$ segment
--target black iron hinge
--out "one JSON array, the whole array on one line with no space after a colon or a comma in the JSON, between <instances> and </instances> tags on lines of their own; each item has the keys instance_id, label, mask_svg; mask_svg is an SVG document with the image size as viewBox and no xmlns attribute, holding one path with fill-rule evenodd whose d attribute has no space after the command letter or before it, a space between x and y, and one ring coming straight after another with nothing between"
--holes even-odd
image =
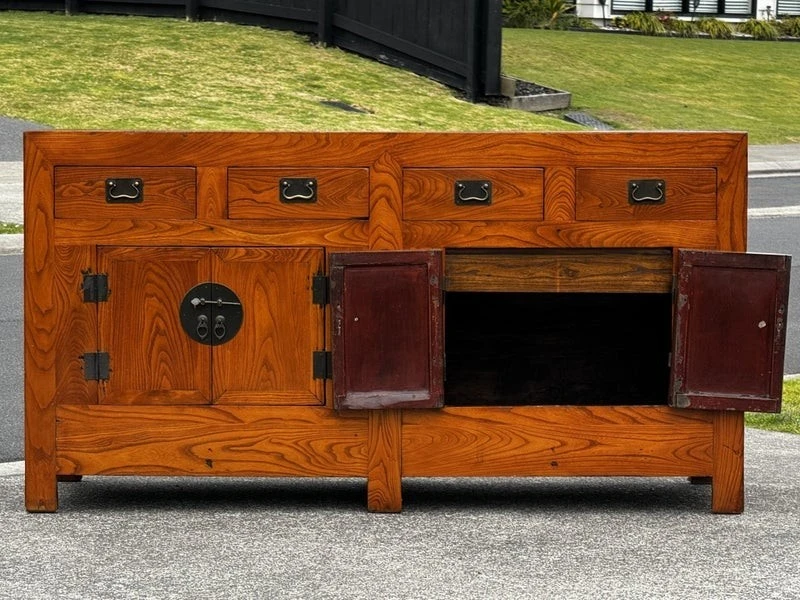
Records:
<instances>
[{"instance_id":1,"label":"black iron hinge","mask_svg":"<svg viewBox=\"0 0 800 600\"><path fill-rule=\"evenodd\" d=\"M96 352L94 353L85 353L82 357L84 361L84 375L86 380L93 381L101 381L109 379L109 354L105 352Z\"/></svg>"},{"instance_id":2,"label":"black iron hinge","mask_svg":"<svg viewBox=\"0 0 800 600\"><path fill-rule=\"evenodd\" d=\"M108 282L108 278L107 274L101 273L94 274L90 273L84 273L82 285L83 295L83 301L89 303L104 302L108 300L109 293Z\"/></svg>"},{"instance_id":3,"label":"black iron hinge","mask_svg":"<svg viewBox=\"0 0 800 600\"><path fill-rule=\"evenodd\" d=\"M329 303L329 279L326 275L318 274L313 277L312 284L312 299L314 304L324 306Z\"/></svg>"},{"instance_id":4,"label":"black iron hinge","mask_svg":"<svg viewBox=\"0 0 800 600\"><path fill-rule=\"evenodd\" d=\"M313 354L313 379L332 379L332 356L330 351L315 351Z\"/></svg>"}]
</instances>

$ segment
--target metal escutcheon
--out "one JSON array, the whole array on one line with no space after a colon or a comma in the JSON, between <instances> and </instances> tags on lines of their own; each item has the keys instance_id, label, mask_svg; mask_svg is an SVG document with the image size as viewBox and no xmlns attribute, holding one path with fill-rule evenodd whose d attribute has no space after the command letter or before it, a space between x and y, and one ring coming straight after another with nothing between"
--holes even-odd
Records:
<instances>
[{"instance_id":1,"label":"metal escutcheon","mask_svg":"<svg viewBox=\"0 0 800 600\"><path fill-rule=\"evenodd\" d=\"M199 343L207 345L219 345L229 342L238 332L243 322L243 307L237 295L229 288L220 284L207 282L198 285L189 290L183 298L180 308L180 318L183 329L189 337Z\"/></svg>"}]
</instances>

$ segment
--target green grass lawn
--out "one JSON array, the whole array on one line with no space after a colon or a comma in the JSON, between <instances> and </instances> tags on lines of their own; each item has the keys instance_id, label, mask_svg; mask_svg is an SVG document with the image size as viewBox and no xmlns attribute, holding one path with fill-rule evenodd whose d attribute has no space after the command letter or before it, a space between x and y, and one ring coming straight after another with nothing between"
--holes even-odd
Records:
<instances>
[{"instance_id":1,"label":"green grass lawn","mask_svg":"<svg viewBox=\"0 0 800 600\"><path fill-rule=\"evenodd\" d=\"M0 12L0 113L65 128L227 130L551 130L578 129L556 115L532 114L467 103L447 88L416 75L356 57L339 49L313 46L303 37L288 33L227 24L166 19L14 12ZM502 66L506 73L573 93L573 108L585 110L623 129L715 129L748 131L751 143L800 143L800 120L795 106L800 90L796 69L800 61L800 43L706 40L556 31L505 29ZM367 112L347 112L321 104L325 100L348 103Z\"/></svg>"},{"instance_id":2,"label":"green grass lawn","mask_svg":"<svg viewBox=\"0 0 800 600\"><path fill-rule=\"evenodd\" d=\"M800 379L793 379L784 382L783 395L782 412L778 414L747 413L746 418L746 425L751 427L800 434Z\"/></svg>"},{"instance_id":3,"label":"green grass lawn","mask_svg":"<svg viewBox=\"0 0 800 600\"><path fill-rule=\"evenodd\" d=\"M573 92L573 107L583 109L621 128L633 129L736 130L748 131L750 144L800 143L800 75L800 43L671 38L560 31L506 29L503 33L503 68L505 72L552 87Z\"/></svg>"},{"instance_id":4,"label":"green grass lawn","mask_svg":"<svg viewBox=\"0 0 800 600\"><path fill-rule=\"evenodd\" d=\"M0 12L0 114L32 120L61 128L223 130L529 130L576 129L554 116L537 115L462 101L451 90L428 79L335 49L311 45L306 38L290 33L228 24L164 19L81 15L72 17L46 13ZM344 102L366 112L349 112L323 105L322 101Z\"/></svg>"}]
</instances>

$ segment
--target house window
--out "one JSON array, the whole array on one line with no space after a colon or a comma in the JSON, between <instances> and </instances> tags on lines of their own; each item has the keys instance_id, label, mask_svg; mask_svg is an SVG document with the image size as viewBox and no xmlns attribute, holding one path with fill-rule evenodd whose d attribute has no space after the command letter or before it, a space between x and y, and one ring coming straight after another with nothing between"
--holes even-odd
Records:
<instances>
[{"instance_id":1,"label":"house window","mask_svg":"<svg viewBox=\"0 0 800 600\"><path fill-rule=\"evenodd\" d=\"M753 0L699 0L695 8L695 0L612 0L612 13L624 13L637 11L646 12L653 12L660 11L682 15L709 15L734 16L753 15ZM789 8L783 12L787 14L800 14L800 0L779 0L779 6L778 12L781 13L781 5ZM792 9L796 13L789 13Z\"/></svg>"},{"instance_id":2,"label":"house window","mask_svg":"<svg viewBox=\"0 0 800 600\"><path fill-rule=\"evenodd\" d=\"M776 12L779 17L784 16L800 16L800 0L778 0Z\"/></svg>"}]
</instances>

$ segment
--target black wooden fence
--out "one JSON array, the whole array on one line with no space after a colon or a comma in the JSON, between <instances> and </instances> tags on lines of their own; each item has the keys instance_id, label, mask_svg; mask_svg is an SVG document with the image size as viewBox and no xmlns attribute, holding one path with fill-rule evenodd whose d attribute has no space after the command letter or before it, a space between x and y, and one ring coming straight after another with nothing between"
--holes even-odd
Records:
<instances>
[{"instance_id":1,"label":"black wooden fence","mask_svg":"<svg viewBox=\"0 0 800 600\"><path fill-rule=\"evenodd\" d=\"M465 91L472 101L483 95L500 95L501 18L501 0L138 0L113 1L105 0L17 1L0 1L0 9L63 11L69 13L124 14L222 21L291 30L311 35L323 43L337 46L395 66L403 67Z\"/></svg>"}]
</instances>

